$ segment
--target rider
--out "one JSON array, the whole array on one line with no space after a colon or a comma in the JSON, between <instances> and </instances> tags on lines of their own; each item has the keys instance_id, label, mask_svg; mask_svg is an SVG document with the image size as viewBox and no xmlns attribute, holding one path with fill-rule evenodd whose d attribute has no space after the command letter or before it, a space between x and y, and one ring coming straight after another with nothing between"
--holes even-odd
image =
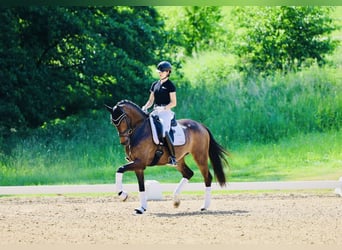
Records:
<instances>
[{"instance_id":1,"label":"rider","mask_svg":"<svg viewBox=\"0 0 342 250\"><path fill-rule=\"evenodd\" d=\"M171 126L171 121L174 116L174 113L171 109L176 106L177 102L176 95L176 88L172 81L168 79L172 70L171 64L167 61L161 61L157 66L157 70L159 73L159 80L152 83L150 90L149 98L145 105L141 108L146 112L154 103L154 107L153 111L150 115L157 115L161 121L163 125L163 137L165 138L166 144L169 150L170 156L168 165L177 165L173 143L169 133Z\"/></svg>"}]
</instances>

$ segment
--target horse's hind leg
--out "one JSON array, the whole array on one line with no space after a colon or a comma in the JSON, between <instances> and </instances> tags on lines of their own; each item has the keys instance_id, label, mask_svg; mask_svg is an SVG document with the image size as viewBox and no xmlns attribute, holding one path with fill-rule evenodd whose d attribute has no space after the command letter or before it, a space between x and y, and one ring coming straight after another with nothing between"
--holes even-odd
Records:
<instances>
[{"instance_id":1,"label":"horse's hind leg","mask_svg":"<svg viewBox=\"0 0 342 250\"><path fill-rule=\"evenodd\" d=\"M180 194L185 185L189 182L190 178L192 177L194 173L193 172L186 164L184 158L180 160L179 159L177 169L180 171L183 177L180 181L174 192L173 197L173 203L175 208L178 208L180 204Z\"/></svg>"},{"instance_id":2,"label":"horse's hind leg","mask_svg":"<svg viewBox=\"0 0 342 250\"><path fill-rule=\"evenodd\" d=\"M209 208L211 201L211 190L212 176L209 170L208 165L208 155L206 154L202 155L194 155L194 159L198 166L203 177L204 177L205 189L204 203L202 207L201 206L201 211L207 210Z\"/></svg>"}]
</instances>

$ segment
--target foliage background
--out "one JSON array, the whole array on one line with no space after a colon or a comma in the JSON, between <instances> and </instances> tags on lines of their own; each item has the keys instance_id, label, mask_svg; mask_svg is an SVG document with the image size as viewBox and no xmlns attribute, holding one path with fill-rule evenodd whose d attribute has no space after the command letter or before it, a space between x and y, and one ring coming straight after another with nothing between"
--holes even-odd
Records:
<instances>
[{"instance_id":1,"label":"foliage background","mask_svg":"<svg viewBox=\"0 0 342 250\"><path fill-rule=\"evenodd\" d=\"M1 33L5 35L1 37L1 78L4 82L1 86L1 116L5 118L0 124L0 131L5 134L11 128L20 129L40 127L44 122L57 118L63 118L90 109L101 109L104 101L130 95L134 101L142 101L141 92L148 91L147 85L143 83L151 79L151 74L146 66L155 63L155 59L161 51L161 46L164 35L162 32L163 22L153 7L104 7L100 8L90 7L18 7L0 9Z\"/></svg>"}]
</instances>

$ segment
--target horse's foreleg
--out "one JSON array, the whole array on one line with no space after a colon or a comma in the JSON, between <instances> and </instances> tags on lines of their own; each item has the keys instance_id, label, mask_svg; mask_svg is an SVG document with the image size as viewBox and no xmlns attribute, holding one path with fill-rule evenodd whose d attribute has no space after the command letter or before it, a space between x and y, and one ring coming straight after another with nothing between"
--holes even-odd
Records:
<instances>
[{"instance_id":1,"label":"horse's foreleg","mask_svg":"<svg viewBox=\"0 0 342 250\"><path fill-rule=\"evenodd\" d=\"M138 214L142 214L146 211L147 207L147 196L145 190L144 174L143 169L140 169L135 171L138 182L139 188L140 206L140 207L135 209L135 213Z\"/></svg>"},{"instance_id":2,"label":"horse's foreleg","mask_svg":"<svg viewBox=\"0 0 342 250\"><path fill-rule=\"evenodd\" d=\"M118 169L115 176L116 190L120 199L123 201L126 201L128 197L128 193L123 189L123 184L122 179L123 181L123 176L124 172L128 171L132 171L134 167L134 162L131 162L124 165L119 168Z\"/></svg>"},{"instance_id":3,"label":"horse's foreleg","mask_svg":"<svg viewBox=\"0 0 342 250\"><path fill-rule=\"evenodd\" d=\"M116 172L116 177L115 175L116 183L116 190L120 199L123 201L126 201L128 197L128 193L125 191L123 189L122 181L123 177L123 173L119 172Z\"/></svg>"}]
</instances>

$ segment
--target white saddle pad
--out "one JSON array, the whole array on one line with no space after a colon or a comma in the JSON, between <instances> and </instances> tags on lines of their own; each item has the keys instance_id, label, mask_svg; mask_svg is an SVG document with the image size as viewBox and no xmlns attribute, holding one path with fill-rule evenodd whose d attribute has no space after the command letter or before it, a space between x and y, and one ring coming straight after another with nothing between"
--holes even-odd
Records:
<instances>
[{"instance_id":1,"label":"white saddle pad","mask_svg":"<svg viewBox=\"0 0 342 250\"><path fill-rule=\"evenodd\" d=\"M181 125L177 122L177 126L173 127L173 125L171 128L173 131L174 142L173 143L174 146L180 146L185 144L186 142L185 134L183 129L187 128ZM152 135L154 143L158 145L160 142L158 138L158 137L154 122L153 123L153 119L150 115L149 120L151 125Z\"/></svg>"}]
</instances>

